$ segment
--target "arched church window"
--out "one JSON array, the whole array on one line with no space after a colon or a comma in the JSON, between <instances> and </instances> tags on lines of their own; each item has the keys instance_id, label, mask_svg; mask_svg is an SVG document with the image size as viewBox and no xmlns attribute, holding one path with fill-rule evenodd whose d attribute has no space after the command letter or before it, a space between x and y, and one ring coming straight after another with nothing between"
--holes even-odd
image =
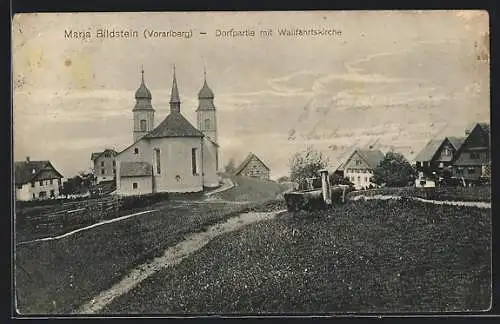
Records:
<instances>
[{"instance_id":1,"label":"arched church window","mask_svg":"<svg viewBox=\"0 0 500 324\"><path fill-rule=\"evenodd\" d=\"M146 120L140 120L140 131L146 131L147 129L147 124Z\"/></svg>"},{"instance_id":2,"label":"arched church window","mask_svg":"<svg viewBox=\"0 0 500 324\"><path fill-rule=\"evenodd\" d=\"M211 123L209 118L206 118L204 121L204 128L206 129L210 129L211 127Z\"/></svg>"}]
</instances>

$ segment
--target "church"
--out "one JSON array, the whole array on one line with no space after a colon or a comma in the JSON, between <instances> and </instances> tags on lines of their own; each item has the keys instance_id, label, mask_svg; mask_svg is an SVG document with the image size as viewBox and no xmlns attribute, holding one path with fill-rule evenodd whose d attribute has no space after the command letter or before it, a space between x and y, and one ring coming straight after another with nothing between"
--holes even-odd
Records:
<instances>
[{"instance_id":1,"label":"church","mask_svg":"<svg viewBox=\"0 0 500 324\"><path fill-rule=\"evenodd\" d=\"M178 193L199 192L206 188L211 188L219 186L218 168L219 148L217 141L217 127L216 110L214 104L214 93L207 84L206 73L202 87L198 94L199 103L196 110L197 120L197 127L193 126L181 113L181 104L174 66L172 87L170 99L170 112L158 126L154 125L154 119L155 110L152 105L152 95L145 82L143 69L141 83L135 94L136 103L132 110L133 120L133 143L115 156L116 164L116 195L139 195L163 192L174 192Z\"/></svg>"}]
</instances>

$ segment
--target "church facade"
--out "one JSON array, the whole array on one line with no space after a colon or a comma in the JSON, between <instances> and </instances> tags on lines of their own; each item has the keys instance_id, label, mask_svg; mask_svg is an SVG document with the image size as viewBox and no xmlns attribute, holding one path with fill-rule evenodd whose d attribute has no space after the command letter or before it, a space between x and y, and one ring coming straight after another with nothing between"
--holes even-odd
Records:
<instances>
[{"instance_id":1,"label":"church facade","mask_svg":"<svg viewBox=\"0 0 500 324\"><path fill-rule=\"evenodd\" d=\"M198 94L199 104L196 110L198 127L194 127L181 113L181 104L174 67L173 80L170 101L170 112L158 126L154 125L154 119L155 110L151 104L152 96L145 83L143 70L141 83L135 94L136 104L132 111L133 119L133 143L115 156L116 164L116 195L138 195L162 192L197 192L202 191L204 187L215 187L219 185L218 171L219 147L217 140L217 129L216 110L214 104L214 94L208 85L205 77L203 85Z\"/></svg>"}]
</instances>

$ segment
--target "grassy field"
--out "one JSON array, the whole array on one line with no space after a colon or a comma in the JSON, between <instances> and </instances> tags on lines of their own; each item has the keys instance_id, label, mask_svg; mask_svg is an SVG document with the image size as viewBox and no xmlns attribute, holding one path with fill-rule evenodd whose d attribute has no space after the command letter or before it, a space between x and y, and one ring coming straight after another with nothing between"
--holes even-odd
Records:
<instances>
[{"instance_id":1,"label":"grassy field","mask_svg":"<svg viewBox=\"0 0 500 324\"><path fill-rule=\"evenodd\" d=\"M40 242L19 246L15 249L17 300L18 310L23 314L64 314L72 311L118 281L136 266L160 254L167 248L182 240L186 234L203 230L210 225L238 214L243 211L259 208L263 201L246 203L216 202L200 203L200 196L190 195L186 198L173 196L167 201L155 204L141 210L154 209L158 211L81 232L60 240ZM232 196L236 200L245 193L239 191ZM266 198L270 200L274 199L274 191L270 189L271 194ZM140 210L130 210L130 214Z\"/></svg>"},{"instance_id":2,"label":"grassy field","mask_svg":"<svg viewBox=\"0 0 500 324\"><path fill-rule=\"evenodd\" d=\"M355 312L419 312L485 310L490 306L491 250L491 211L487 209L427 204L420 202L404 201L366 201L334 206L332 210L309 213L285 213L272 220L255 224L217 238L175 267L162 270L144 281L128 293L116 299L103 310L107 313L160 313L167 314L204 313L306 313Z\"/></svg>"},{"instance_id":3,"label":"grassy field","mask_svg":"<svg viewBox=\"0 0 500 324\"><path fill-rule=\"evenodd\" d=\"M282 185L273 181L264 181L256 179L237 176L235 177L231 177L236 186L232 188L233 189L214 195L215 197L230 201L263 201L271 199L269 198L274 198L287 189L287 186Z\"/></svg>"}]
</instances>

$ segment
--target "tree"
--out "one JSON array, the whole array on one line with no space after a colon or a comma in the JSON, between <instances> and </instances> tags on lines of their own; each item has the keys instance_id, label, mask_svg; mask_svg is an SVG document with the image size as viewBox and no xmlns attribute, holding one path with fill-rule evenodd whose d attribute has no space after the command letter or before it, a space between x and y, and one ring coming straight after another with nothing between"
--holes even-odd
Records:
<instances>
[{"instance_id":1,"label":"tree","mask_svg":"<svg viewBox=\"0 0 500 324\"><path fill-rule=\"evenodd\" d=\"M285 182L289 182L290 180L291 179L287 176L282 176L278 178L277 181L278 183Z\"/></svg>"},{"instance_id":2,"label":"tree","mask_svg":"<svg viewBox=\"0 0 500 324\"><path fill-rule=\"evenodd\" d=\"M236 170L234 158L231 158L228 162L226 166L225 167L225 172L233 174Z\"/></svg>"},{"instance_id":3,"label":"tree","mask_svg":"<svg viewBox=\"0 0 500 324\"><path fill-rule=\"evenodd\" d=\"M345 185L354 186L354 184L348 179L350 178L344 177L334 173L329 176L330 178L330 184L333 185Z\"/></svg>"},{"instance_id":4,"label":"tree","mask_svg":"<svg viewBox=\"0 0 500 324\"><path fill-rule=\"evenodd\" d=\"M318 171L327 167L329 162L327 157L321 152L315 149L311 146L308 146L305 150L294 154L290 161L290 166L291 170L290 175L290 180L299 183L299 186L303 186L307 178L318 177Z\"/></svg>"},{"instance_id":5,"label":"tree","mask_svg":"<svg viewBox=\"0 0 500 324\"><path fill-rule=\"evenodd\" d=\"M406 186L416 178L416 171L406 158L402 154L391 151L386 154L384 159L380 163L374 170L373 182L378 185L384 185L388 187L397 187Z\"/></svg>"}]
</instances>

